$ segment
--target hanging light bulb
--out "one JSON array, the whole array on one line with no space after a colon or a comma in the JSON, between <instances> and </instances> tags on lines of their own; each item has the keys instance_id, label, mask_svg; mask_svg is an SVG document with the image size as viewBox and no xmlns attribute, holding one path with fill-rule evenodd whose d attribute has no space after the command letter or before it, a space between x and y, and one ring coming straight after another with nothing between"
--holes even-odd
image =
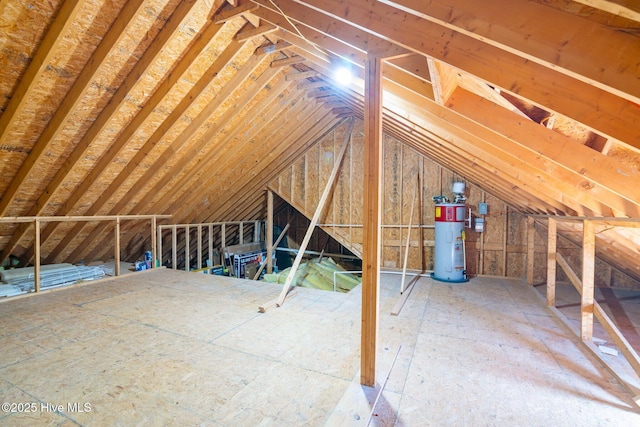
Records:
<instances>
[{"instance_id":1,"label":"hanging light bulb","mask_svg":"<svg viewBox=\"0 0 640 427\"><path fill-rule=\"evenodd\" d=\"M350 68L344 65L340 65L335 69L334 73L334 77L335 81L343 85L347 85L351 83L353 76Z\"/></svg>"}]
</instances>

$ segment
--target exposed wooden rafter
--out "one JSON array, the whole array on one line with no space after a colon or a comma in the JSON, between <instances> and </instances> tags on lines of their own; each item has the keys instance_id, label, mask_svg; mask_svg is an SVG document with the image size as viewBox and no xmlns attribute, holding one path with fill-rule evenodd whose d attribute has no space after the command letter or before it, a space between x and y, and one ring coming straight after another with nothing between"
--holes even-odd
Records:
<instances>
[{"instance_id":1,"label":"exposed wooden rafter","mask_svg":"<svg viewBox=\"0 0 640 427\"><path fill-rule=\"evenodd\" d=\"M210 102L175 140L171 143L171 150L165 151L164 162L168 161L173 153L177 153L209 119L218 108L251 74L261 63L268 60L269 56L251 56L242 69L231 78L217 95L214 102ZM172 165L172 169L164 173L161 179L146 193L133 211L140 212L147 210L149 202L160 194L166 193L170 184L175 178L192 159L190 156L182 157L180 161ZM85 254L86 245L91 243L90 237L71 254L71 259L83 259L81 255ZM122 209L134 194L130 192L113 207L113 212ZM142 182L157 174L158 170L154 167L148 169L146 176L142 176ZM208 139L200 138L197 147L192 149L197 153L208 143ZM230 51L235 51L237 47L230 45ZM154 165L157 167L162 165Z\"/></svg>"},{"instance_id":2,"label":"exposed wooden rafter","mask_svg":"<svg viewBox=\"0 0 640 427\"><path fill-rule=\"evenodd\" d=\"M264 190L282 171L315 154L304 152L346 116L364 120L366 114L365 67L372 57L387 57L381 77L383 132L396 144L441 168L439 180L451 179L441 170L479 186L490 198L497 197L511 208L528 214L640 216L640 194L635 183L640 175L639 29L638 6L627 0L587 0L576 2L533 0L493 0L481 6L473 0L418 2L406 0L190 0L182 2L113 2L102 0L63 1L47 8L44 3L0 2L8 27L21 30L4 39L0 105L0 215L76 215L173 214L176 222L240 220L264 217ZM113 258L113 229L93 224L42 223L37 235L45 262ZM638 230L596 231L604 262L621 265L616 270L635 278ZM26 264L32 259L35 234L22 224L3 224L0 233L0 257L16 255ZM148 226L123 222L120 248L132 258L149 249ZM340 86L333 76L337 64L346 64L352 69L352 82ZM574 231L563 226L557 232L570 238ZM363 254L361 235L353 248ZM26 17L29 25L18 26L18 20Z\"/></svg>"},{"instance_id":3,"label":"exposed wooden rafter","mask_svg":"<svg viewBox=\"0 0 640 427\"><path fill-rule=\"evenodd\" d=\"M407 0L380 0L384 3L442 27L450 29L544 66L558 70L576 79L595 86L635 103L640 103L640 84L635 77L640 73L640 64L636 61L640 54L640 44L635 37L577 17L570 16L540 4L524 0L495 0L487 3L480 9L473 0L449 0L447 4L418 2ZM361 0L356 7L365 5L368 0ZM350 1L350 15L354 15L353 6ZM617 49L610 49L613 44ZM599 67L592 66L599 63Z\"/></svg>"},{"instance_id":4,"label":"exposed wooden rafter","mask_svg":"<svg viewBox=\"0 0 640 427\"><path fill-rule=\"evenodd\" d=\"M220 25L230 20L243 16L245 13L252 12L258 9L258 5L249 1L241 1L237 6L233 6L226 9L216 14L213 19L214 23Z\"/></svg>"},{"instance_id":5,"label":"exposed wooden rafter","mask_svg":"<svg viewBox=\"0 0 640 427\"><path fill-rule=\"evenodd\" d=\"M336 0L311 0L303 2L296 1L301 9L303 4L325 14L329 19L317 28L331 28L336 19L360 29L376 34L414 51L434 58L467 72L506 91L523 97L536 104L576 120L597 131L623 141L640 149L640 134L631 130L637 128L640 117L640 111L636 95L625 95L608 92L601 87L597 87L573 76L561 73L555 69L521 57L446 26L426 25L419 16L403 14L390 6L376 2L375 9L369 0L356 0L349 3L348 8ZM629 35L628 44L638 46L637 38ZM342 36L342 40L349 42L349 36ZM631 80L628 86L639 85ZM616 69L612 63L608 69Z\"/></svg>"},{"instance_id":6,"label":"exposed wooden rafter","mask_svg":"<svg viewBox=\"0 0 640 427\"><path fill-rule=\"evenodd\" d=\"M636 2L632 0L620 0L616 1L602 0L573 0L575 1L603 11L639 22L640 22L640 5Z\"/></svg>"},{"instance_id":7,"label":"exposed wooden rafter","mask_svg":"<svg viewBox=\"0 0 640 427\"><path fill-rule=\"evenodd\" d=\"M149 152L155 148L160 140L175 124L211 83L232 58L236 56L243 44L236 42L231 42L218 58L210 66L182 100L171 112L163 122L149 138L132 159L131 164L138 165L142 163ZM172 88L183 76L194 60L211 41L222 26L211 24L206 26L184 57L161 84L138 114L119 136L115 144L120 140L128 140L148 117ZM72 232L67 234L54 249L47 261L52 262L55 256L62 253L62 249L76 236L80 233L85 224L77 224ZM127 180L133 171L135 167L125 167L110 184L105 193L109 195L116 193L118 188ZM136 191L140 191L142 183L147 182L156 172L154 168L149 168L147 173L141 177L139 185L134 185L131 192L127 193L126 199L130 201ZM96 215L108 201L110 197L99 197L85 213L89 215ZM161 169L163 161L167 161L171 157L171 152L166 152L153 166ZM78 202L70 198L67 209L60 209L65 214ZM53 227L50 232L43 237L44 241L54 231ZM107 162L113 161L113 156L107 156ZM93 183L98 177L88 180L89 184ZM80 197L85 193L76 192Z\"/></svg>"},{"instance_id":8,"label":"exposed wooden rafter","mask_svg":"<svg viewBox=\"0 0 640 427\"><path fill-rule=\"evenodd\" d=\"M182 61L178 63L171 74L165 79L140 111L118 136L109 149L100 159L84 180L75 190L65 203L60 206L57 212L58 215L67 215L72 211L93 185L111 164L142 124L152 113L167 93L176 83L186 70L193 60L212 39L222 26L210 25L196 41ZM134 69L129 75L131 82L137 80L147 66L156 60L163 46L175 32L190 9L188 1L185 7L177 10L168 24L145 53ZM95 215L109 198L99 197L93 205L84 213L88 215ZM127 176L127 167L108 188L114 192ZM52 223L43 230L42 241L46 242L56 229L57 223ZM69 238L79 232L84 224L80 223L73 228L76 233L68 234ZM58 252L69 240L63 239L54 252ZM146 144L153 147L156 141L152 138ZM123 84L122 88L128 88L130 85ZM16 237L20 237L17 233Z\"/></svg>"}]
</instances>

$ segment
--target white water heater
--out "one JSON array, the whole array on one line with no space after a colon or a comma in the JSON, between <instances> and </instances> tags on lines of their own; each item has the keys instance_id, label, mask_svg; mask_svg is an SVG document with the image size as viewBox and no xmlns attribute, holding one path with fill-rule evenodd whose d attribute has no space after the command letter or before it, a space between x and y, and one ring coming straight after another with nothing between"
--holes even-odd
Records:
<instances>
[{"instance_id":1,"label":"white water heater","mask_svg":"<svg viewBox=\"0 0 640 427\"><path fill-rule=\"evenodd\" d=\"M458 203L438 203L435 207L435 241L434 272L432 276L435 279L448 282L466 282L464 243L464 236L466 209L464 204Z\"/></svg>"},{"instance_id":2,"label":"white water heater","mask_svg":"<svg viewBox=\"0 0 640 427\"><path fill-rule=\"evenodd\" d=\"M463 183L454 183L453 189L456 196L453 203L449 203L445 196L436 196L432 199L436 202L435 209L435 232L434 271L430 277L440 281L459 283L467 281L466 272L465 245L465 233L466 209Z\"/></svg>"}]
</instances>

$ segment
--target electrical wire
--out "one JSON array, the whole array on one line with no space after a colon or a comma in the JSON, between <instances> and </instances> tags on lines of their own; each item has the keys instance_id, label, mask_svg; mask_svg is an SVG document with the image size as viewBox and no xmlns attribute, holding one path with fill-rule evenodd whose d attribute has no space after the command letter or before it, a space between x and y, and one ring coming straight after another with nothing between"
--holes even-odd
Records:
<instances>
[{"instance_id":1,"label":"electrical wire","mask_svg":"<svg viewBox=\"0 0 640 427\"><path fill-rule=\"evenodd\" d=\"M319 47L314 43L308 40L301 32L298 28L288 16L273 0L268 0L279 12L285 19L294 29L300 38L301 38L305 41L313 46L317 50L321 53L325 55L329 55L329 53Z\"/></svg>"}]
</instances>

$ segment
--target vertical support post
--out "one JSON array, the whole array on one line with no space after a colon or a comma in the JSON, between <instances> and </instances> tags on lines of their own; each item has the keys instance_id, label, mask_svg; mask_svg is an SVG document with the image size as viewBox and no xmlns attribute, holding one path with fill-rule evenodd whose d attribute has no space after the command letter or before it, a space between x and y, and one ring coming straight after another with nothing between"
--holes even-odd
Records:
<instances>
[{"instance_id":1,"label":"vertical support post","mask_svg":"<svg viewBox=\"0 0 640 427\"><path fill-rule=\"evenodd\" d=\"M261 229L261 223L259 220L254 222L254 237L253 241L255 242L259 242L260 241Z\"/></svg>"},{"instance_id":2,"label":"vertical support post","mask_svg":"<svg viewBox=\"0 0 640 427\"><path fill-rule=\"evenodd\" d=\"M240 222L239 227L239 244L243 244L244 242L244 222Z\"/></svg>"},{"instance_id":3,"label":"vertical support post","mask_svg":"<svg viewBox=\"0 0 640 427\"><path fill-rule=\"evenodd\" d=\"M270 274L273 272L273 263L272 259L273 255L273 204L274 200L272 191L267 190L267 220L266 229L267 265L266 263L267 273Z\"/></svg>"},{"instance_id":4,"label":"vertical support post","mask_svg":"<svg viewBox=\"0 0 640 427\"><path fill-rule=\"evenodd\" d=\"M202 258L202 226L199 224L197 227L197 247L198 245L197 252L197 269L203 268L201 262Z\"/></svg>"},{"instance_id":5,"label":"vertical support post","mask_svg":"<svg viewBox=\"0 0 640 427\"><path fill-rule=\"evenodd\" d=\"M172 268L177 271L177 227L174 225L172 228Z\"/></svg>"},{"instance_id":6,"label":"vertical support post","mask_svg":"<svg viewBox=\"0 0 640 427\"><path fill-rule=\"evenodd\" d=\"M116 217L115 232L115 248L114 252L115 266L115 276L120 276L120 216Z\"/></svg>"},{"instance_id":7,"label":"vertical support post","mask_svg":"<svg viewBox=\"0 0 640 427\"><path fill-rule=\"evenodd\" d=\"M608 287L611 287L612 285L612 281L613 267L609 266L608 267L606 273L606 283Z\"/></svg>"},{"instance_id":8,"label":"vertical support post","mask_svg":"<svg viewBox=\"0 0 640 427\"><path fill-rule=\"evenodd\" d=\"M424 159L421 155L419 158L418 185L418 211L419 220L418 224L419 228L419 236L420 242L419 242L421 262L421 272L425 272L426 268L426 261L424 241L425 238L423 224L424 215L423 208L423 197L424 167Z\"/></svg>"},{"instance_id":9,"label":"vertical support post","mask_svg":"<svg viewBox=\"0 0 640 427\"><path fill-rule=\"evenodd\" d=\"M222 253L221 257L222 259L222 263L226 269L227 258L227 254L228 252L223 248L226 248L226 223L221 224L221 245Z\"/></svg>"},{"instance_id":10,"label":"vertical support post","mask_svg":"<svg viewBox=\"0 0 640 427\"><path fill-rule=\"evenodd\" d=\"M34 290L36 293L40 292L40 274L41 268L40 261L41 263L40 232L40 220L35 218L34 225Z\"/></svg>"},{"instance_id":11,"label":"vertical support post","mask_svg":"<svg viewBox=\"0 0 640 427\"><path fill-rule=\"evenodd\" d=\"M509 207L506 205L504 214L503 233L503 243L502 251L503 255L502 262L502 267L503 277L508 277L507 270L507 247L508 233L509 227L508 229L509 215Z\"/></svg>"},{"instance_id":12,"label":"vertical support post","mask_svg":"<svg viewBox=\"0 0 640 427\"><path fill-rule=\"evenodd\" d=\"M208 252L209 266L213 266L214 265L213 256L213 224L209 224L208 227ZM211 271L208 272L211 273Z\"/></svg>"},{"instance_id":13,"label":"vertical support post","mask_svg":"<svg viewBox=\"0 0 640 427\"><path fill-rule=\"evenodd\" d=\"M185 271L190 271L190 252L189 254L190 246L190 229L189 225L185 225L185 248L184 252L185 256Z\"/></svg>"},{"instance_id":14,"label":"vertical support post","mask_svg":"<svg viewBox=\"0 0 640 427\"><path fill-rule=\"evenodd\" d=\"M157 240L156 236L157 236L156 230L157 226L157 220L155 214L151 219L151 241L152 263L152 269L156 269Z\"/></svg>"},{"instance_id":15,"label":"vertical support post","mask_svg":"<svg viewBox=\"0 0 640 427\"><path fill-rule=\"evenodd\" d=\"M594 295L595 258L595 235L594 226L591 221L585 220L583 223L583 245L582 268L582 285L581 308L581 336L583 340L588 341L592 340L593 334Z\"/></svg>"},{"instance_id":16,"label":"vertical support post","mask_svg":"<svg viewBox=\"0 0 640 427\"><path fill-rule=\"evenodd\" d=\"M481 232L479 238L480 236L480 249L478 267L478 274L484 274L484 253L485 232ZM481 198L482 202L486 202L486 195L484 189L482 192L482 196Z\"/></svg>"},{"instance_id":17,"label":"vertical support post","mask_svg":"<svg viewBox=\"0 0 640 427\"><path fill-rule=\"evenodd\" d=\"M363 219L362 294L361 343L361 384L370 387L375 387L377 339L378 330L379 290L381 243L381 198L382 142L382 77L383 59L379 57L368 55L365 64L365 91L364 126L365 141L364 148L364 194Z\"/></svg>"},{"instance_id":18,"label":"vertical support post","mask_svg":"<svg viewBox=\"0 0 640 427\"><path fill-rule=\"evenodd\" d=\"M157 230L157 249L158 253L157 254L157 258L159 262L159 265L162 266L163 264L163 259L162 238L162 227L158 227Z\"/></svg>"},{"instance_id":19,"label":"vertical support post","mask_svg":"<svg viewBox=\"0 0 640 427\"><path fill-rule=\"evenodd\" d=\"M555 294L556 276L557 262L556 258L557 246L557 223L554 218L548 217L548 232L547 255L547 283L546 294L547 306L555 306Z\"/></svg>"},{"instance_id":20,"label":"vertical support post","mask_svg":"<svg viewBox=\"0 0 640 427\"><path fill-rule=\"evenodd\" d=\"M535 246L534 242L535 236L535 221L533 217L528 217L527 220L527 275L526 279L529 286L533 286L534 274L534 266Z\"/></svg>"}]
</instances>

